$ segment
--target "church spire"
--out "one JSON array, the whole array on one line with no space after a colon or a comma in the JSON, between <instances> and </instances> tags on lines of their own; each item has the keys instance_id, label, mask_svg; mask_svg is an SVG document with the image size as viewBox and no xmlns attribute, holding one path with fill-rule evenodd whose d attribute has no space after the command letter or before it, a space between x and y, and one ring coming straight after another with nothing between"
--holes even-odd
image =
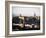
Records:
<instances>
[{"instance_id":1,"label":"church spire","mask_svg":"<svg viewBox=\"0 0 46 38\"><path fill-rule=\"evenodd\" d=\"M20 16L22 16L21 13Z\"/></svg>"},{"instance_id":2,"label":"church spire","mask_svg":"<svg viewBox=\"0 0 46 38\"><path fill-rule=\"evenodd\" d=\"M35 12L34 14L34 18L36 16Z\"/></svg>"}]
</instances>

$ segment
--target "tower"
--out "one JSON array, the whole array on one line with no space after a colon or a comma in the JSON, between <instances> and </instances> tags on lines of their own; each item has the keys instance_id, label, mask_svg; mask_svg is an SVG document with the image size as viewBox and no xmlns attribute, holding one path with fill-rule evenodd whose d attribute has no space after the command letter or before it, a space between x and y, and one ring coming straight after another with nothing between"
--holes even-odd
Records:
<instances>
[{"instance_id":1,"label":"tower","mask_svg":"<svg viewBox=\"0 0 46 38\"><path fill-rule=\"evenodd\" d=\"M36 17L36 14L34 12L34 17Z\"/></svg>"},{"instance_id":2,"label":"tower","mask_svg":"<svg viewBox=\"0 0 46 38\"><path fill-rule=\"evenodd\" d=\"M20 13L20 18L22 16Z\"/></svg>"}]
</instances>

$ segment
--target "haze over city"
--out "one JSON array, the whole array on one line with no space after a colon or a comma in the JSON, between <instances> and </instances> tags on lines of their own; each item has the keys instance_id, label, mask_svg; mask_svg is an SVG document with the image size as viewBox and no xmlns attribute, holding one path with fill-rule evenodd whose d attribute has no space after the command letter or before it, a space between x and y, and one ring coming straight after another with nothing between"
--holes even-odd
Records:
<instances>
[{"instance_id":1,"label":"haze over city","mask_svg":"<svg viewBox=\"0 0 46 38\"><path fill-rule=\"evenodd\" d=\"M18 16L20 16L20 14L23 16L34 16L34 12L36 15L36 16L40 16L40 8L38 7L13 7L12 10L12 15L13 17Z\"/></svg>"}]
</instances>

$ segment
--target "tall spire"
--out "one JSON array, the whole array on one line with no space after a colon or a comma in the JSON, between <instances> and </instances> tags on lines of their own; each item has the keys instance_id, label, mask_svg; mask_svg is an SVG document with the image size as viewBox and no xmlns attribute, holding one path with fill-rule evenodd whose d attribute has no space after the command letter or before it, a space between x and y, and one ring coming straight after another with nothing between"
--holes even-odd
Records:
<instances>
[{"instance_id":1,"label":"tall spire","mask_svg":"<svg viewBox=\"0 0 46 38\"><path fill-rule=\"evenodd\" d=\"M36 16L35 12L34 14L34 18Z\"/></svg>"},{"instance_id":2,"label":"tall spire","mask_svg":"<svg viewBox=\"0 0 46 38\"><path fill-rule=\"evenodd\" d=\"M21 14L20 15L21 17Z\"/></svg>"}]
</instances>

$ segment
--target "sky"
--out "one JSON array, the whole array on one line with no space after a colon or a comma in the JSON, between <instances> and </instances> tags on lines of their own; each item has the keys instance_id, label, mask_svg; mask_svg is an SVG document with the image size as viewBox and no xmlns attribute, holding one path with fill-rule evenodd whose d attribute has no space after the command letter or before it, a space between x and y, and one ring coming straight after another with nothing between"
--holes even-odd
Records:
<instances>
[{"instance_id":1,"label":"sky","mask_svg":"<svg viewBox=\"0 0 46 38\"><path fill-rule=\"evenodd\" d=\"M20 14L23 16L34 16L34 12L36 15L36 16L40 16L40 8L38 7L12 7L12 14L13 18L15 16L20 16Z\"/></svg>"}]
</instances>

